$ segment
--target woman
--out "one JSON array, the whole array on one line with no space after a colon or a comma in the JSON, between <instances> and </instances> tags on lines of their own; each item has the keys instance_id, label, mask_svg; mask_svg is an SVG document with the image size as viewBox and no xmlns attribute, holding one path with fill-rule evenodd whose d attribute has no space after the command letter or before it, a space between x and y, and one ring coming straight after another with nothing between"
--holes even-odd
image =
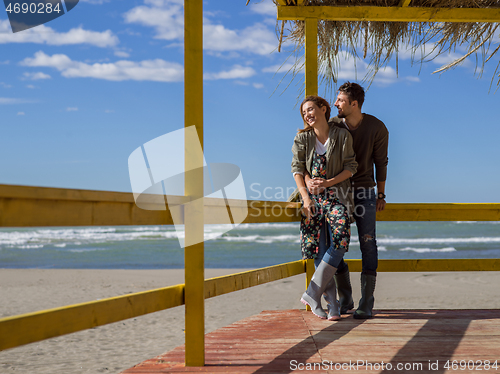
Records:
<instances>
[{"instance_id":1,"label":"woman","mask_svg":"<svg viewBox=\"0 0 500 374\"><path fill-rule=\"evenodd\" d=\"M352 138L348 131L328 124L331 109L327 101L317 96L307 96L301 105L300 111L304 121L304 129L299 130L294 140L292 170L303 204L301 226L301 246L303 258L314 258L317 266L311 282L300 300L305 304L310 306L314 314L322 319L340 320L339 306L336 296L336 288L334 276L338 266L348 248L350 237L350 223L353 205L349 179L356 171L357 165L352 145ZM322 231L329 240L330 245L323 257L320 248L320 239ZM324 292L328 305L328 316L323 310L321 304L321 296ZM308 173L313 179L311 191L307 190L304 177Z\"/></svg>"}]
</instances>

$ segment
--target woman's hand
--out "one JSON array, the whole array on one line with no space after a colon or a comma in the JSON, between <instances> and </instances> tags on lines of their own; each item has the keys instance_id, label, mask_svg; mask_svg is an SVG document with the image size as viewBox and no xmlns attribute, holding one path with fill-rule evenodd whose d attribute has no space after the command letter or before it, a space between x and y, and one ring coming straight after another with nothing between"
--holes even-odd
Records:
<instances>
[{"instance_id":1,"label":"woman's hand","mask_svg":"<svg viewBox=\"0 0 500 374\"><path fill-rule=\"evenodd\" d=\"M327 180L321 178L315 177L317 178L313 178L307 179L307 187L310 192L315 195L321 194L329 185L328 186Z\"/></svg>"},{"instance_id":2,"label":"woman's hand","mask_svg":"<svg viewBox=\"0 0 500 374\"><path fill-rule=\"evenodd\" d=\"M304 199L303 198L303 202L302 213L306 216L307 220L310 220L312 216L314 216L316 212L316 206L312 200L308 197Z\"/></svg>"}]
</instances>

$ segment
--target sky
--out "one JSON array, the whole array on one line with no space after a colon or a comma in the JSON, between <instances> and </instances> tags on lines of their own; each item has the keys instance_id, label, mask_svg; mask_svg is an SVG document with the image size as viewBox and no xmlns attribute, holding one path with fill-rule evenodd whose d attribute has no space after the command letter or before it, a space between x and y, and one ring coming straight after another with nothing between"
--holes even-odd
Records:
<instances>
[{"instance_id":1,"label":"sky","mask_svg":"<svg viewBox=\"0 0 500 374\"><path fill-rule=\"evenodd\" d=\"M79 4L65 15L43 25L13 34L4 8L0 12L0 110L2 114L0 142L0 184L6 184L131 192L127 158L145 142L184 127L183 58L183 12L181 0L80 0ZM496 60L487 65L481 78L475 72L475 61L472 57L453 70L437 75L431 73L466 50L458 50L422 65L412 65L407 53L401 52L398 73L393 59L367 89L363 112L374 115L384 122L390 133L388 177L386 185L387 203L440 202L500 202L498 191L500 184L498 140L500 136L498 109L499 93L495 93L496 81L490 86ZM204 114L204 154L208 163L230 163L240 167L249 200L285 200L295 185L290 170L292 142L298 128L303 126L296 101L302 96L303 73L291 81L286 73L290 64L291 45L277 52L276 9L270 0L246 4L246 0L216 1L204 1L204 102L199 105ZM342 61L339 82L360 81L366 70L366 62L346 56ZM329 99L335 98L321 88L319 94Z\"/></svg>"}]
</instances>

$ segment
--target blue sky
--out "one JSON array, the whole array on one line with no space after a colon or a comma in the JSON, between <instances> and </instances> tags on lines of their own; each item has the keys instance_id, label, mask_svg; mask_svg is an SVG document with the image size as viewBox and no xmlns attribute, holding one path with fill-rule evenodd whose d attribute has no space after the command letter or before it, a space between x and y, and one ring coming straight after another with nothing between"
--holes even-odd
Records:
<instances>
[{"instance_id":1,"label":"blue sky","mask_svg":"<svg viewBox=\"0 0 500 374\"><path fill-rule=\"evenodd\" d=\"M183 23L182 0L80 0L79 5L66 15L44 25L12 34L5 10L0 12L0 109L2 113L0 144L0 183L39 186L118 191L131 191L128 170L128 157L138 147L150 140L184 126L183 85ZM450 56L444 56L423 65L412 66L406 52L402 52L397 75L394 61L378 76L368 90L363 111L383 120L390 131L389 164L387 186L388 202L500 202L497 191L500 185L498 140L500 135L498 109L499 96L489 89L495 61L487 66L481 79L474 75L475 63L473 58L451 71L439 75L432 72L464 51L458 50ZM286 72L290 47L278 54L275 30L275 9L270 0L245 6L246 0L205 1L204 62L205 79L204 96L205 156L208 162L228 162L240 166L249 199L283 200L294 184L290 171L291 147L296 130L303 125L296 104L303 78L302 74L283 92L289 81L280 82ZM357 61L358 73L354 72L354 58L344 58L339 81L362 79L365 66L364 61Z\"/></svg>"}]
</instances>

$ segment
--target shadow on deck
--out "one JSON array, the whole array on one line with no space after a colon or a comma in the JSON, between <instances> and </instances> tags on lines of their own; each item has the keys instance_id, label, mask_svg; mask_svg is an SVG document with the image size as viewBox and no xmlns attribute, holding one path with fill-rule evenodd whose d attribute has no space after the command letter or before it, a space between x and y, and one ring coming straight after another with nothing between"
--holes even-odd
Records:
<instances>
[{"instance_id":1,"label":"shadow on deck","mask_svg":"<svg viewBox=\"0 0 500 374\"><path fill-rule=\"evenodd\" d=\"M431 373L436 374L448 372L466 373L477 372L495 373L500 371L494 364L496 360L500 361L500 310L378 310L374 319L357 321L350 315L337 322L322 320L303 310L286 310L282 311L265 311L258 315L247 318L205 335L205 367L184 367L184 345L169 352L141 363L123 373L127 374L196 372L219 373L289 373L293 372L326 373L360 371L364 373ZM491 366L484 364L489 360Z\"/></svg>"}]
</instances>

